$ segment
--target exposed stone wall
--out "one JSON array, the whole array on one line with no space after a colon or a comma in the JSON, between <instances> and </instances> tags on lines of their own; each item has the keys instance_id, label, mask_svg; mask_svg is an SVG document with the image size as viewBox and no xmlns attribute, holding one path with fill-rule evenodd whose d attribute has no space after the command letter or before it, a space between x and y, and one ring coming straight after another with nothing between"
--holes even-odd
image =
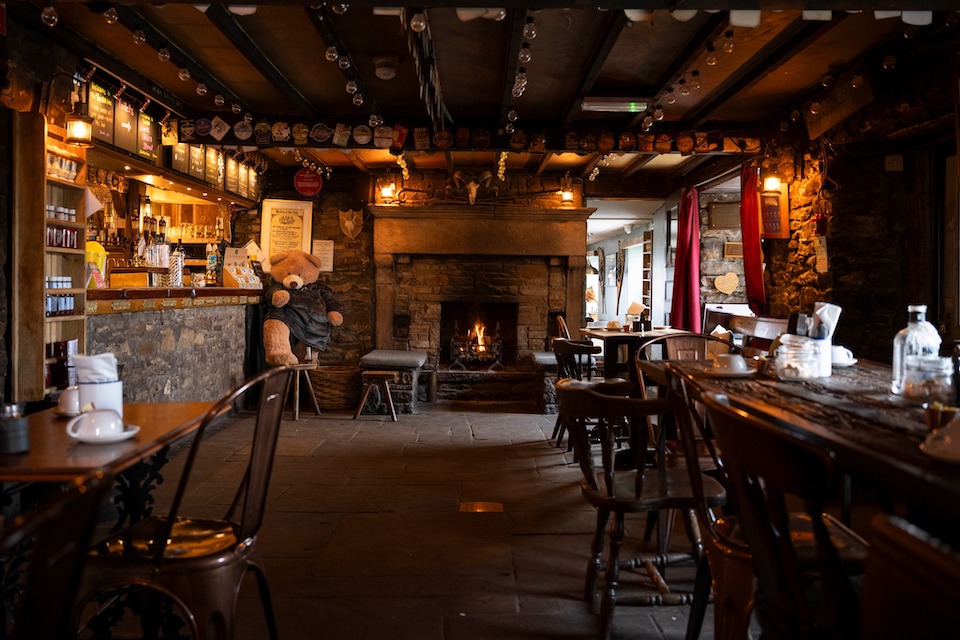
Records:
<instances>
[{"instance_id":1,"label":"exposed stone wall","mask_svg":"<svg viewBox=\"0 0 960 640\"><path fill-rule=\"evenodd\" d=\"M87 317L87 353L113 352L123 366L124 400L129 402L206 401L217 400L244 380L245 317L249 306L239 305L99 315Z\"/></svg>"},{"instance_id":2,"label":"exposed stone wall","mask_svg":"<svg viewBox=\"0 0 960 640\"><path fill-rule=\"evenodd\" d=\"M932 172L929 153L919 152L906 156L907 171L891 172L884 171L884 154L878 153L829 157L828 175L824 178L821 158L806 154L804 172L790 187L790 240L767 240L767 295L773 315L784 317L793 311L811 313L817 300L834 302L844 308L834 341L848 346L859 356L889 363L893 336L906 322L906 305L917 301L931 304L930 318L936 325L939 320L934 283L935 235L930 192ZM823 217L819 229L825 233L830 270L820 275L816 270L815 240L818 211Z\"/></svg>"}]
</instances>

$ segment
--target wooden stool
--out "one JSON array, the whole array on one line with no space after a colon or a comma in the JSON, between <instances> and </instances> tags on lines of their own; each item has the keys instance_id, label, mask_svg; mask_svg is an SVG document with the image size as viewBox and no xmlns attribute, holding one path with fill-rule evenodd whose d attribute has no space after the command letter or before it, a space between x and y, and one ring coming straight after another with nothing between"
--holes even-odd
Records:
<instances>
[{"instance_id":1,"label":"wooden stool","mask_svg":"<svg viewBox=\"0 0 960 640\"><path fill-rule=\"evenodd\" d=\"M397 371L373 370L365 370L361 372L364 389L358 406L354 415L354 419L358 418L362 412L368 397L374 385L378 385L382 388L385 400L390 412L393 422L398 420L392 398L389 386L389 382L396 381Z\"/></svg>"},{"instance_id":2,"label":"wooden stool","mask_svg":"<svg viewBox=\"0 0 960 640\"><path fill-rule=\"evenodd\" d=\"M309 375L309 371L318 369L318 360L313 355L311 347L307 345L303 361L292 367L298 371L293 379L292 391L293 399L293 420L298 421L300 411L300 389L301 375L306 385L316 414L321 416L321 410L311 381Z\"/></svg>"}]
</instances>

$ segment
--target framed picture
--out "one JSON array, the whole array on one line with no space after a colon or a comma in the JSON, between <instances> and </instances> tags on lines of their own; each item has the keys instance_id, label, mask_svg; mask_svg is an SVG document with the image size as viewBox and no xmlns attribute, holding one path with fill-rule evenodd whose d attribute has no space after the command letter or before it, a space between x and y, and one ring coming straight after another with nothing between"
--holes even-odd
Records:
<instances>
[{"instance_id":1,"label":"framed picture","mask_svg":"<svg viewBox=\"0 0 960 640\"><path fill-rule=\"evenodd\" d=\"M261 234L260 246L268 260L262 265L265 272L269 272L269 257L290 250L301 250L308 253L312 252L312 201L264 199L262 207Z\"/></svg>"}]
</instances>

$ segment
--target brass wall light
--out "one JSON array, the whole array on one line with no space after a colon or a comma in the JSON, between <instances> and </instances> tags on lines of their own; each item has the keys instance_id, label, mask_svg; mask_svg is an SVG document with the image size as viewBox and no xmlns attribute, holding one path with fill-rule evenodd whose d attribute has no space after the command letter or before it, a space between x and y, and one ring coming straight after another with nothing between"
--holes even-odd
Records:
<instances>
[{"instance_id":1,"label":"brass wall light","mask_svg":"<svg viewBox=\"0 0 960 640\"><path fill-rule=\"evenodd\" d=\"M396 183L389 174L386 177L377 179L377 184L381 201L387 204L393 203L396 197Z\"/></svg>"},{"instance_id":2,"label":"brass wall light","mask_svg":"<svg viewBox=\"0 0 960 640\"><path fill-rule=\"evenodd\" d=\"M574 198L572 180L568 172L561 180L561 204L573 204Z\"/></svg>"}]
</instances>

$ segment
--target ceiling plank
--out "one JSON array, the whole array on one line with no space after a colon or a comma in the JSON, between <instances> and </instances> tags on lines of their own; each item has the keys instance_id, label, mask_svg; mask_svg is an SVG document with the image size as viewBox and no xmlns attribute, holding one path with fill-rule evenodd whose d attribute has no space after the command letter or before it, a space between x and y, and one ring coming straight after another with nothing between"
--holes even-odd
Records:
<instances>
[{"instance_id":1,"label":"ceiling plank","mask_svg":"<svg viewBox=\"0 0 960 640\"><path fill-rule=\"evenodd\" d=\"M841 14L828 22L796 20L758 51L745 63L739 66L725 78L709 100L685 116L686 126L694 129L703 125L708 121L712 113L739 92L766 76L807 47L828 31L835 28L847 15Z\"/></svg>"},{"instance_id":2,"label":"ceiling plank","mask_svg":"<svg viewBox=\"0 0 960 640\"><path fill-rule=\"evenodd\" d=\"M350 58L350 54L334 26L329 8L325 5L315 10L310 7L303 7L311 23L328 47L335 47L340 55ZM353 80L357 86L357 93L364 97L362 106L368 115L376 115L380 113L377 103L362 75L357 71L356 66L352 65L346 69L342 69L337 65L346 81Z\"/></svg>"},{"instance_id":3,"label":"ceiling plank","mask_svg":"<svg viewBox=\"0 0 960 640\"><path fill-rule=\"evenodd\" d=\"M355 167L363 173L367 173L370 172L369 166L365 163L358 153L353 149L342 148L340 151Z\"/></svg>"},{"instance_id":4,"label":"ceiling plank","mask_svg":"<svg viewBox=\"0 0 960 640\"><path fill-rule=\"evenodd\" d=\"M541 176L549 164L550 160L554 157L555 153L551 151L547 151L541 155L540 159L536 162L536 166L533 170L533 174L538 177ZM531 160L535 160L535 157L531 155Z\"/></svg>"},{"instance_id":5,"label":"ceiling plank","mask_svg":"<svg viewBox=\"0 0 960 640\"><path fill-rule=\"evenodd\" d=\"M659 154L651 153L643 153L645 154L640 154L626 167L619 173L620 177L627 178L631 176L641 169L653 160Z\"/></svg>"},{"instance_id":6,"label":"ceiling plank","mask_svg":"<svg viewBox=\"0 0 960 640\"><path fill-rule=\"evenodd\" d=\"M305 115L315 119L319 118L320 114L316 108L287 78L283 73L263 51L260 47L248 34L225 6L211 3L204 14L233 44L242 55L269 81L275 86Z\"/></svg>"},{"instance_id":7,"label":"ceiling plank","mask_svg":"<svg viewBox=\"0 0 960 640\"><path fill-rule=\"evenodd\" d=\"M585 67L576 91L566 109L562 122L564 127L569 126L580 111L583 98L590 92L607 58L628 21L623 11L613 11L608 13L607 17L599 38Z\"/></svg>"}]
</instances>

